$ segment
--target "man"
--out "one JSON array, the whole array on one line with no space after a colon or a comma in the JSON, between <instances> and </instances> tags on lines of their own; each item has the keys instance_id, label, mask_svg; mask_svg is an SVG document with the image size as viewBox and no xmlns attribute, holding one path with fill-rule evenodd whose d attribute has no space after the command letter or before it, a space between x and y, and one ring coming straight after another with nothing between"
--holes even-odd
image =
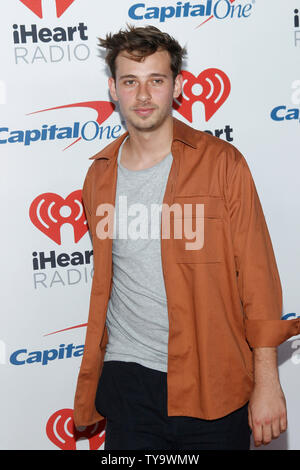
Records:
<instances>
[{"instance_id":1,"label":"man","mask_svg":"<svg viewBox=\"0 0 300 470\"><path fill-rule=\"evenodd\" d=\"M182 86L181 64L184 51L175 39L153 27L132 27L99 41L108 51L106 59L111 71L108 83L112 98L118 103L128 131L94 157L83 186L83 200L94 249L94 273L84 354L78 379L74 409L75 426L89 425L106 417L105 449L249 449L251 429L256 445L267 444L287 429L285 398L278 377L276 346L300 331L299 320L282 321L282 291L272 245L254 182L245 159L233 145L205 133L195 130L172 117L172 101L180 95ZM162 208L158 238L153 216L150 224L144 210L154 204ZM186 225L196 229L196 246L188 247L189 234L174 234ZM138 208L144 215L133 221ZM111 207L115 207L113 233ZM179 210L168 210L174 203Z\"/></svg>"}]
</instances>

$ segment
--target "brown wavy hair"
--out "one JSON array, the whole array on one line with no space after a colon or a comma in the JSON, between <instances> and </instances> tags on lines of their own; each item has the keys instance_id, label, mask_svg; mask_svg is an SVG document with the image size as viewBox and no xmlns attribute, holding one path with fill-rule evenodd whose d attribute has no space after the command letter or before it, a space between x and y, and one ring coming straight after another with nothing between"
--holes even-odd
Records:
<instances>
[{"instance_id":1,"label":"brown wavy hair","mask_svg":"<svg viewBox=\"0 0 300 470\"><path fill-rule=\"evenodd\" d=\"M113 78L116 79L116 66L115 64L116 58L120 52L126 51L132 60L141 61L146 57L154 53L158 50L165 50L169 53L171 61L171 68L174 80L181 70L183 57L186 53L186 49L180 46L177 40L166 33L153 26L138 27L127 25L127 30L120 30L116 34L108 33L104 39L98 37L99 43L99 47L105 48L107 52L105 60L111 72Z\"/></svg>"}]
</instances>

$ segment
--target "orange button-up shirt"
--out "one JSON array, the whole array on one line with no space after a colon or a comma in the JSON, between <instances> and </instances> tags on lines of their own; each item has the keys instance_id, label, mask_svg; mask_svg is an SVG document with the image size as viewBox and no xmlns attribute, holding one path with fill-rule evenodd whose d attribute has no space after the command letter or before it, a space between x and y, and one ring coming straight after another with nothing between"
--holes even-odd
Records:
<instances>
[{"instance_id":1,"label":"orange button-up shirt","mask_svg":"<svg viewBox=\"0 0 300 470\"><path fill-rule=\"evenodd\" d=\"M201 131L195 130L173 117L173 139L171 149L173 158L162 205L204 204L204 214L200 215L204 223L204 245L199 250L185 250L185 242L190 239L175 238L171 222L182 223L180 216L171 217L170 238L161 237L161 256L167 301L169 324L167 390L169 416L190 416L209 420L221 417L239 408L249 400L253 385L253 348L277 346L288 338L300 333L300 319L282 321L282 289L271 241L261 205L251 173L243 155L231 144ZM112 237L102 239L97 236L97 225L103 216L97 215L97 207L104 203L115 204L118 149L128 133L126 132L93 157L84 182L82 196L94 250L94 271L84 352L78 378L74 407L75 426L92 424L104 418L95 410L95 397L108 339L106 313L113 280L112 251ZM167 215L162 209L162 227ZM194 211L189 217L196 217Z\"/></svg>"}]
</instances>

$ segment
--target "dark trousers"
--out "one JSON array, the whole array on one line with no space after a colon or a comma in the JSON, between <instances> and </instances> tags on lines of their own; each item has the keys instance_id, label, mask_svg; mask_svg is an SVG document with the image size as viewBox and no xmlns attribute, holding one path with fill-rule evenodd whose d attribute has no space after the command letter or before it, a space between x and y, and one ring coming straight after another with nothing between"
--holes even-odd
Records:
<instances>
[{"instance_id":1,"label":"dark trousers","mask_svg":"<svg viewBox=\"0 0 300 470\"><path fill-rule=\"evenodd\" d=\"M106 420L105 450L146 450L150 449L159 450L249 450L251 429L248 424L248 404L224 417L213 420L205 420L192 417L167 415L167 373L148 368L133 362L105 361L99 382L95 402L96 408Z\"/></svg>"}]
</instances>

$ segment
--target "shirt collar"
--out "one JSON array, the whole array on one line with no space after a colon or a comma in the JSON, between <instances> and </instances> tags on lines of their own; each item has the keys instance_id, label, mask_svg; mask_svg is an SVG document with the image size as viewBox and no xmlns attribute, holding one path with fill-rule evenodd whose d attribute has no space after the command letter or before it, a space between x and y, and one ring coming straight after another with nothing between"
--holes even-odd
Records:
<instances>
[{"instance_id":1,"label":"shirt collar","mask_svg":"<svg viewBox=\"0 0 300 470\"><path fill-rule=\"evenodd\" d=\"M173 117L173 142L177 140L182 142L187 145L193 148L197 148L197 137L195 133L193 128L185 124L181 121ZM114 141L107 146L102 150L93 156L88 159L93 160L102 158L109 159L109 160L117 156L120 147L122 143L129 134L127 130L125 133L124 133Z\"/></svg>"}]
</instances>

